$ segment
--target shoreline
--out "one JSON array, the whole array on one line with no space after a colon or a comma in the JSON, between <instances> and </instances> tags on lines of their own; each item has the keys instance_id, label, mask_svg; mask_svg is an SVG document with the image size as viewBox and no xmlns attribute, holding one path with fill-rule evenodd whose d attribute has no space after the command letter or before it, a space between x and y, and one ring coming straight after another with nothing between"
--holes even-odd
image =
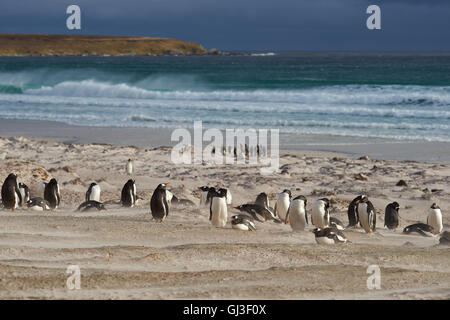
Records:
<instances>
[{"instance_id":1,"label":"shoreline","mask_svg":"<svg viewBox=\"0 0 450 320\"><path fill-rule=\"evenodd\" d=\"M162 146L174 146L178 141L171 142L170 138L172 131L176 128L160 127L150 128L128 127L101 127L69 125L61 122L34 120L20 120L0 119L0 137L16 137L21 136L40 139L54 140L70 144L108 144L117 146L157 147ZM296 134L280 132L280 151L297 150L345 154L350 157L357 158L363 156L367 156L373 159L382 160L416 161L425 162L441 162L446 163L450 162L450 143L440 142L410 141L394 141L362 138ZM203 142L204 148L209 142ZM187 128L191 133L193 129Z\"/></svg>"}]
</instances>

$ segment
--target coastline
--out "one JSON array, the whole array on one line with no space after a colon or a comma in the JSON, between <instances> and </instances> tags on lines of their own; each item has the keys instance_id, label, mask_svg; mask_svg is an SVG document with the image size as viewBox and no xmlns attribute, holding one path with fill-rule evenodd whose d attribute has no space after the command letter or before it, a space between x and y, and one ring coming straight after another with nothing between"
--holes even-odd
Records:
<instances>
[{"instance_id":1,"label":"coastline","mask_svg":"<svg viewBox=\"0 0 450 320\"><path fill-rule=\"evenodd\" d=\"M161 127L149 128L76 126L54 121L25 120L0 119L0 137L17 137L22 136L32 138L38 138L61 141L65 143L84 144L109 144L119 146L157 147L162 146L174 146L177 142L170 141L171 133L176 128ZM387 140L315 135L305 135L284 133L280 132L280 150L299 150L337 153L346 154L351 157L356 158L367 156L373 159L384 160L393 160L450 163L450 143L441 142L407 141L391 141Z\"/></svg>"}]
</instances>

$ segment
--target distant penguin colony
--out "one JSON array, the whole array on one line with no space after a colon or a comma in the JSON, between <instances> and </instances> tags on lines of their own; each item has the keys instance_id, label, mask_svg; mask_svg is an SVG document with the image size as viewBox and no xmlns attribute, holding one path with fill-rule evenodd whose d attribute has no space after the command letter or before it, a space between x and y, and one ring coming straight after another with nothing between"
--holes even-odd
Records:
<instances>
[{"instance_id":1,"label":"distant penguin colony","mask_svg":"<svg viewBox=\"0 0 450 320\"><path fill-rule=\"evenodd\" d=\"M163 222L169 213L169 204L170 200L167 197L168 193L166 188L166 184L159 184L156 189L155 189L151 198L150 205L151 212L153 219L159 222Z\"/></svg>"},{"instance_id":2,"label":"distant penguin colony","mask_svg":"<svg viewBox=\"0 0 450 320\"><path fill-rule=\"evenodd\" d=\"M131 207L135 206L137 200L136 189L135 180L131 179L129 179L126 183L122 189L121 196L121 202L122 206L127 207Z\"/></svg>"}]
</instances>

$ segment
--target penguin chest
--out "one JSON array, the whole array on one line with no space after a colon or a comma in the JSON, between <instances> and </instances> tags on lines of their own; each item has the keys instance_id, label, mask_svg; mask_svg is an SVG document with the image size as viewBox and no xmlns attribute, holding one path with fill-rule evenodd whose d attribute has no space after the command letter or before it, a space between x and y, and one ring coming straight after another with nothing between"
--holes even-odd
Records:
<instances>
[{"instance_id":1,"label":"penguin chest","mask_svg":"<svg viewBox=\"0 0 450 320\"><path fill-rule=\"evenodd\" d=\"M207 199L208 191L202 191L201 195L200 204L201 205L206 205L207 203Z\"/></svg>"},{"instance_id":2,"label":"penguin chest","mask_svg":"<svg viewBox=\"0 0 450 320\"><path fill-rule=\"evenodd\" d=\"M371 218L370 214L368 211L368 206L364 203L359 203L358 206L358 214L360 223L362 228L368 233L372 232L371 231L371 227L370 224Z\"/></svg>"},{"instance_id":3,"label":"penguin chest","mask_svg":"<svg viewBox=\"0 0 450 320\"><path fill-rule=\"evenodd\" d=\"M235 229L245 231L249 231L249 227L246 225L242 223L237 223L239 224L232 224L232 228Z\"/></svg>"},{"instance_id":4,"label":"penguin chest","mask_svg":"<svg viewBox=\"0 0 450 320\"><path fill-rule=\"evenodd\" d=\"M127 163L126 168L127 174L130 175L133 173L133 167L131 163L129 163L131 162Z\"/></svg>"},{"instance_id":5,"label":"penguin chest","mask_svg":"<svg viewBox=\"0 0 450 320\"><path fill-rule=\"evenodd\" d=\"M442 218L442 214L440 209L430 209L430 211L427 220L427 224L433 227L434 231L434 232L438 233L442 232L443 226Z\"/></svg>"},{"instance_id":6,"label":"penguin chest","mask_svg":"<svg viewBox=\"0 0 450 320\"><path fill-rule=\"evenodd\" d=\"M306 226L305 209L303 204L304 203L296 200L291 203L291 205L289 209L289 217L290 225L292 229L298 231L302 231L304 230Z\"/></svg>"},{"instance_id":7,"label":"penguin chest","mask_svg":"<svg viewBox=\"0 0 450 320\"><path fill-rule=\"evenodd\" d=\"M224 198L214 197L212 200L211 208L212 214L211 221L214 226L219 227L225 227L227 220L227 210L226 199Z\"/></svg>"},{"instance_id":8,"label":"penguin chest","mask_svg":"<svg viewBox=\"0 0 450 320\"><path fill-rule=\"evenodd\" d=\"M320 244L330 245L331 244L335 244L335 243L334 239L326 237L327 236L323 236L321 237L317 237L315 238L317 243Z\"/></svg>"},{"instance_id":9,"label":"penguin chest","mask_svg":"<svg viewBox=\"0 0 450 320\"><path fill-rule=\"evenodd\" d=\"M324 228L328 226L328 222L326 218L326 216L325 207L322 205L317 205L312 208L312 221L313 225L319 228Z\"/></svg>"},{"instance_id":10,"label":"penguin chest","mask_svg":"<svg viewBox=\"0 0 450 320\"><path fill-rule=\"evenodd\" d=\"M97 201L100 202L100 197L101 191L99 186L97 185L92 188L90 198L89 200Z\"/></svg>"},{"instance_id":11,"label":"penguin chest","mask_svg":"<svg viewBox=\"0 0 450 320\"><path fill-rule=\"evenodd\" d=\"M280 218L280 219L285 220L288 209L290 204L289 197L287 194L281 194L283 195L279 195L276 205L276 212Z\"/></svg>"}]
</instances>

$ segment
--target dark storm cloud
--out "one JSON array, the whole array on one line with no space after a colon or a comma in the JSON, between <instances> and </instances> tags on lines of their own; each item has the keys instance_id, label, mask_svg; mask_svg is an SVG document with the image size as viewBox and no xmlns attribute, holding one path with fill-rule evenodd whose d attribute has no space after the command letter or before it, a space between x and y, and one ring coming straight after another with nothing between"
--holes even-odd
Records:
<instances>
[{"instance_id":1,"label":"dark storm cloud","mask_svg":"<svg viewBox=\"0 0 450 320\"><path fill-rule=\"evenodd\" d=\"M200 42L207 48L255 50L450 50L450 23L448 17L450 6L448 0L395 0L383 1L361 0L205 0L120 0L20 0L2 0L0 7L0 32L41 33L73 33L96 34L141 35L171 37ZM82 31L68 31L65 26L66 9L69 4L78 4L82 11ZM382 12L382 30L370 31L366 28L366 7L371 4L380 5Z\"/></svg>"}]
</instances>

